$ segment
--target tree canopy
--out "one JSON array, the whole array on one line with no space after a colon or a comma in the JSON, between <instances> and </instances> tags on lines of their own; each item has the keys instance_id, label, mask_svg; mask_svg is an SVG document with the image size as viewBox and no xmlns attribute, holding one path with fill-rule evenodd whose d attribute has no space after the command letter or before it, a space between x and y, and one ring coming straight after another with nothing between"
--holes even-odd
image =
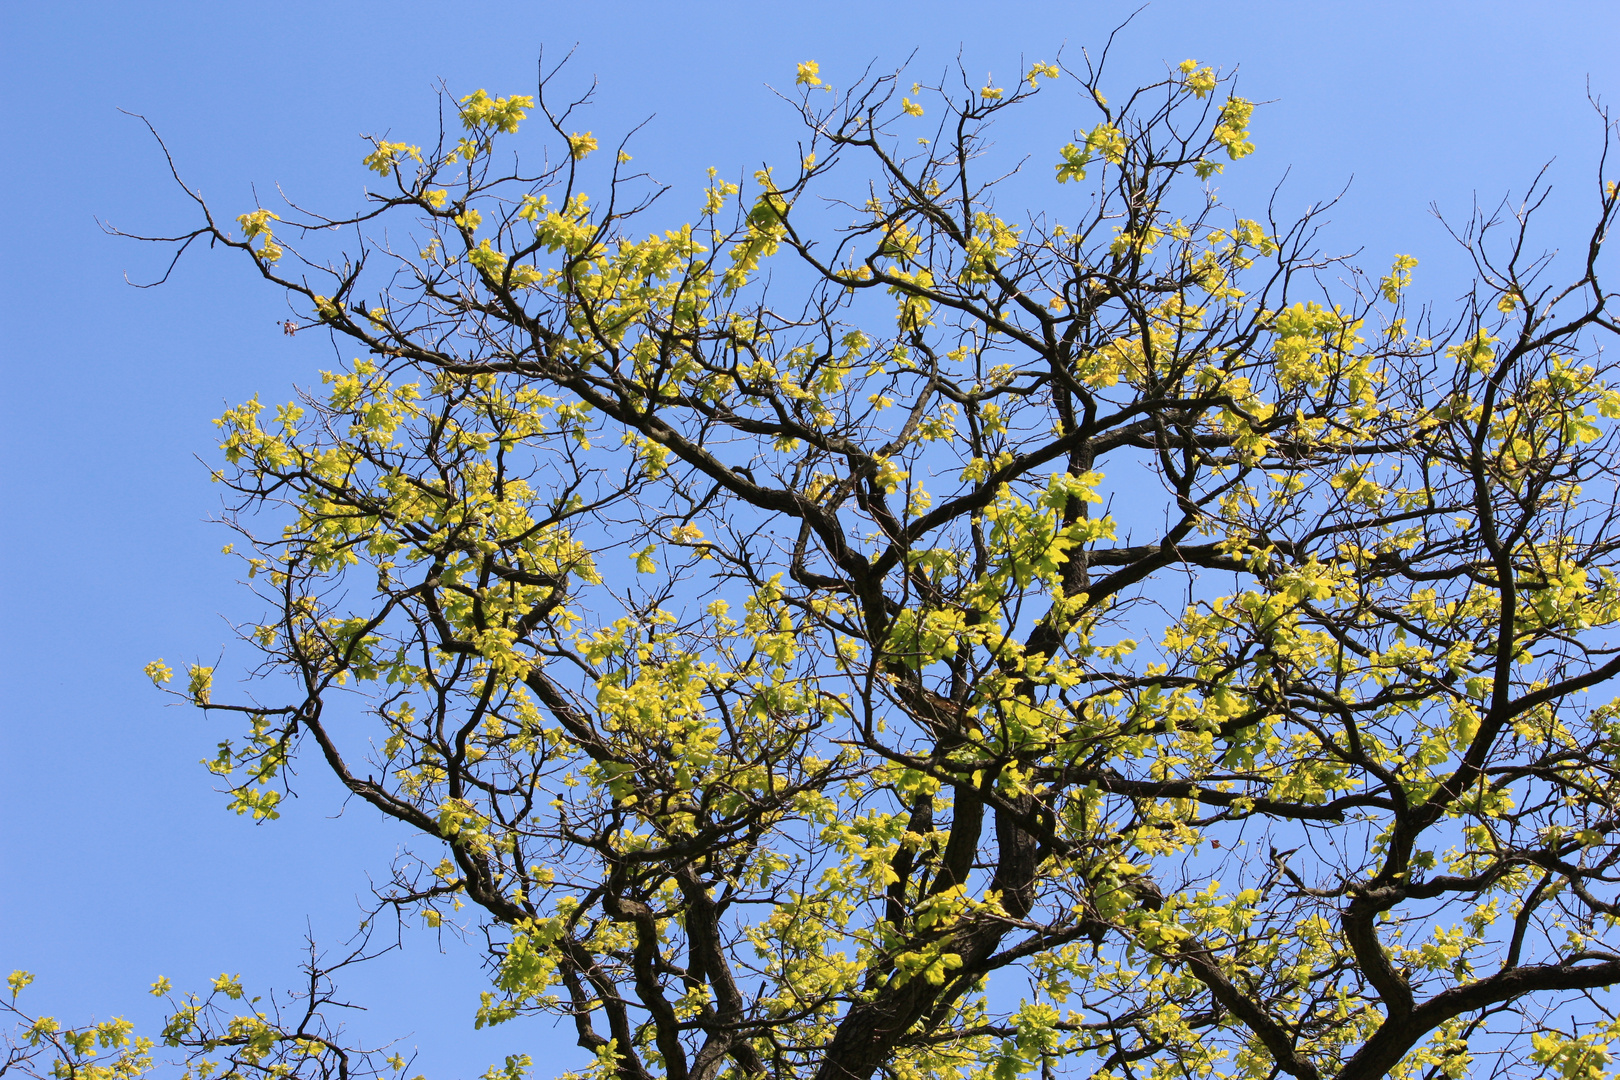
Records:
<instances>
[{"instance_id":1,"label":"tree canopy","mask_svg":"<svg viewBox=\"0 0 1620 1080\"><path fill-rule=\"evenodd\" d=\"M218 419L229 522L259 607L242 630L247 687L216 692L212 668L192 665L178 694L237 725L211 765L239 814L276 818L294 768L325 770L414 839L377 894L378 913L482 929L493 972L475 1024L565 1016L599 1080L1248 1077L1602 1076L1620 1023L1600 992L1620 982L1620 702L1604 690L1620 670L1620 464L1602 251L1618 192L1599 171L1590 234L1554 263L1529 229L1543 191L1455 229L1478 269L1474 289L1446 311L1406 303L1413 258L1369 276L1318 249L1318 214L1246 216L1219 200L1218 174L1250 153L1250 105L1222 72L1190 60L1112 100L1092 59L1033 65L1005 87L880 75L836 89L807 61L784 98L803 123L799 160L734 184L715 171L692 223L663 229L666 194L624 150L601 147L547 78L534 96L452 98L436 143L372 140L364 209L346 218L258 206L236 216L195 198L199 227L166 241L230 248L292 300L288 334L327 333L356 358L273 410L254 398ZM344 1044L325 1016L338 970L367 953L312 960L303 991L260 1005L232 980L179 996L162 1035L194 1077L405 1076L403 1058ZM121 1021L72 1028L22 1012L24 972L12 976L13 1066L90 1080L136 1080L159 1052ZM1086 112L1069 142L1010 159L988 139L1001 114L1056 91ZM488 1075L516 1080L531 1063L514 1057ZM1048 208L1010 212L1032 190Z\"/></svg>"}]
</instances>

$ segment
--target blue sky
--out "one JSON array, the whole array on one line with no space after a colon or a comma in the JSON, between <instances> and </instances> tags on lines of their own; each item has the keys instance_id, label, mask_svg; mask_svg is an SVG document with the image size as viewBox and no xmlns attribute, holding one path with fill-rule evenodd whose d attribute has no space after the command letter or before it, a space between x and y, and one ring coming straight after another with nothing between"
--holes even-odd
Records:
<instances>
[{"instance_id":1,"label":"blue sky","mask_svg":"<svg viewBox=\"0 0 1620 1080\"><path fill-rule=\"evenodd\" d=\"M198 763L227 732L187 710L166 709L139 671L151 658L212 663L230 636L228 620L253 614L220 547L210 419L256 390L277 401L334 359L319 335L282 336L285 305L233 260L195 251L162 289L134 290L123 282L161 270L157 252L102 234L97 218L132 231L184 231L191 219L145 129L118 109L145 113L163 134L188 180L231 215L276 189L335 212L355 204L363 181L361 132L426 139L441 79L453 94L530 90L540 49L554 57L577 45L570 86L600 85L587 125L604 139L653 116L632 147L638 163L673 186L671 209L695 203L705 166L735 175L790 156L793 117L766 86L791 84L795 62L815 58L833 83L907 59L924 81L960 55L969 72L1011 77L1024 62L1096 46L1134 3L546 3L276 3L0 4L0 59L8 212L0 217L1 387L0 548L8 574L0 624L0 969L29 968L40 977L26 1000L67 1020L118 1013L151 1019L144 987L161 973L185 989L227 970L261 988L290 981L306 929L333 946L351 931L369 884L405 839L310 774L280 821L258 827L228 814ZM1115 84L1126 88L1187 57L1241 70L1242 93L1267 104L1251 127L1259 151L1225 178L1232 201L1255 210L1286 171L1278 206L1284 215L1347 190L1324 242L1378 273L1398 251L1420 258L1416 294L1442 303L1466 289L1464 269L1429 204L1454 217L1524 187L1548 160L1555 191L1538 234L1549 247L1580 244L1601 132L1586 91L1619 97L1620 4L1471 2L1329 3L1158 0L1122 33L1113 63ZM578 1060L564 1032L540 1023L471 1032L480 981L476 949L422 935L344 985L371 1010L353 1025L370 1037L404 1036L433 1080L476 1075L507 1052L531 1052L543 1078ZM1067 134L1009 130L1041 163Z\"/></svg>"}]
</instances>

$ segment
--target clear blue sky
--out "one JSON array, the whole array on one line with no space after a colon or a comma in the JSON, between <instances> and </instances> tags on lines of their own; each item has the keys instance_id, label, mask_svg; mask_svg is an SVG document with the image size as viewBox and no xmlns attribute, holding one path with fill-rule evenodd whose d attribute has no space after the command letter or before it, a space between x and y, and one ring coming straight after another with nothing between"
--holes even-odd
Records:
<instances>
[{"instance_id":1,"label":"clear blue sky","mask_svg":"<svg viewBox=\"0 0 1620 1080\"><path fill-rule=\"evenodd\" d=\"M1010 80L1020 62L1097 45L1134 3L526 3L310 2L11 3L0 4L7 210L1 217L0 548L7 577L0 606L0 969L29 968L40 976L27 1000L68 1020L122 1013L145 1022L156 1014L143 988L161 973L185 989L227 970L260 988L289 983L306 928L334 945L352 929L361 900L404 838L309 775L281 820L259 828L228 814L198 763L227 732L187 710L166 709L139 671L150 658L212 663L230 636L226 620L254 614L219 549L229 537L205 521L219 506L204 463L216 456L209 419L257 390L276 401L333 359L319 335L281 336L285 306L232 260L196 251L162 290L132 290L121 275L151 276L157 253L101 234L96 217L133 231L186 230L191 220L144 128L116 110L144 112L161 130L189 180L231 215L282 187L312 205L339 211L357 202L363 131L427 138L440 79L455 94L530 90L537 56L577 47L573 85L601 80L589 127L605 138L656 114L633 148L638 163L676 186L676 204L691 204L706 165L734 175L786 156L793 118L765 86L791 84L795 62L815 58L830 81L848 81L869 62L892 68L916 50L916 76L925 79L953 60ZM1284 214L1350 189L1325 240L1379 272L1398 251L1419 256L1417 294L1443 302L1466 287L1454 249L1427 206L1465 217L1473 195L1493 204L1552 159L1555 194L1540 234L1549 246L1579 244L1601 128L1586 100L1587 87L1620 100L1620 5L1610 2L1200 2L1157 0L1122 35L1113 75L1125 87L1187 57L1241 69L1243 93L1268 104L1252 124L1258 153L1228 174L1228 192L1251 208L1291 166L1279 205ZM353 1026L370 1037L405 1035L431 1080L475 1076L507 1052L529 1051L544 1078L578 1061L565 1032L534 1022L473 1034L478 949L415 935L405 951L344 984L371 1011ZM1065 136L1029 146L1040 162Z\"/></svg>"}]
</instances>

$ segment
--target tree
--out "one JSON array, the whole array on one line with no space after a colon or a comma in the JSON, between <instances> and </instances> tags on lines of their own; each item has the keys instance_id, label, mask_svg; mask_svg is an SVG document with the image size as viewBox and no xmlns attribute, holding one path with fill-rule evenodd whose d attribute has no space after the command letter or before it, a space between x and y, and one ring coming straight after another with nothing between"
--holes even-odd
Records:
<instances>
[{"instance_id":1,"label":"tree","mask_svg":"<svg viewBox=\"0 0 1620 1080\"><path fill-rule=\"evenodd\" d=\"M287 332L322 330L363 355L269 417L256 398L220 418L231 523L265 612L242 635L260 657L248 693L214 701L211 668L192 666L185 698L242 723L213 764L239 813L274 818L293 765L324 769L420 841L379 894L379 908L439 924L465 905L487 933L494 974L476 1023L563 1014L604 1079L1108 1076L1456 1077L1472 1070L1599 1077L1620 1023L1598 992L1618 983L1620 701L1588 696L1620 673L1616 426L1620 400L1600 345L1615 329L1597 273L1618 193L1600 171L1594 228L1563 279L1530 244L1531 199L1458 230L1479 278L1449 317L1406 305L1412 258L1375 281L1316 250L1317 217L1244 219L1221 205L1210 182L1247 152L1251 105L1193 60L1112 103L1091 60L1072 68L1038 62L1013 86L911 86L891 74L836 92L805 62L791 100L805 127L800 163L756 173L747 193L713 173L697 223L644 234L662 189L567 124L576 107L477 92L453 104L461 131L428 148L375 138L367 162L384 184L349 218L257 208L229 222L194 195L202 224L182 236L241 252L300 312ZM233 1014L238 985L178 1001L167 1041L228 1074L396 1074L406 1063L346 1049L320 1023L332 966L312 957L307 991L281 1013ZM1092 119L1052 159L1062 210L1016 218L997 209L1014 172L991 173L987 126L1061 78L1076 82ZM138 1076L151 1056L129 1033L35 1025L12 1054L87 1076L89 1043L122 1048L110 1069ZM505 148L533 110L558 151L527 172ZM315 249L331 233L356 246L332 262Z\"/></svg>"}]
</instances>

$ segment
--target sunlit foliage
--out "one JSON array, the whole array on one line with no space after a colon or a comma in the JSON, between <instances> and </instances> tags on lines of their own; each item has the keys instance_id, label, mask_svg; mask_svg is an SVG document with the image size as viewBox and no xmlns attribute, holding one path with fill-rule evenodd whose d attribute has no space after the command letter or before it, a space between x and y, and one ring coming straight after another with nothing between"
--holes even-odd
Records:
<instances>
[{"instance_id":1,"label":"sunlit foliage","mask_svg":"<svg viewBox=\"0 0 1620 1080\"><path fill-rule=\"evenodd\" d=\"M714 171L689 224L648 226L672 199L541 95L465 96L436 146L373 140L368 209L344 221L254 207L183 235L235 249L295 303L299 334L327 333L357 358L284 405L247 401L218 420L235 546L265 611L242 635L259 657L246 690L194 665L182 690L162 660L150 677L236 726L211 763L237 813L275 818L292 768L324 769L415 838L378 900L407 918L486 925L496 965L477 1025L562 1013L602 1079L1116 1077L1605 1076L1613 1014L1581 994L1620 982L1615 936L1620 706L1603 688L1620 670L1616 431L1620 397L1598 344L1613 330L1597 275L1617 192L1600 183L1592 232L1560 279L1527 245L1528 209L1459 231L1480 272L1475 290L1444 316L1407 308L1414 258L1368 278L1316 250L1316 224L1229 211L1209 184L1252 151L1253 108L1218 70L1190 60L1114 102L1095 66L1037 63L1017 77L926 86L886 76L847 87L807 60L786 93L804 123L797 160L735 184ZM164 1039L191 1052L196 1076L337 1072L340 1047L275 1015L222 1008L243 993L229 980L179 1003ZM148 1070L153 1048L114 1024L67 1032L34 1018L20 1047L51 1048L59 1074L121 1080ZM985 136L1000 114L1058 93L1086 116L1009 180ZM1043 214L1009 214L1010 191L1050 200ZM314 962L303 1014L317 1017L326 973ZM392 1076L407 1064L370 1055L364 1067Z\"/></svg>"}]
</instances>

